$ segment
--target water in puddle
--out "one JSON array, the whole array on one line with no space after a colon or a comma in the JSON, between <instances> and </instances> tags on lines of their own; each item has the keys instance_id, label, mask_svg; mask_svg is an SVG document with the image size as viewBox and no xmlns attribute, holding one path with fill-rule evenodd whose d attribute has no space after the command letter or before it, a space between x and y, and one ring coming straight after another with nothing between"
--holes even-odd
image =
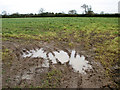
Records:
<instances>
[{"instance_id":1,"label":"water in puddle","mask_svg":"<svg viewBox=\"0 0 120 90\"><path fill-rule=\"evenodd\" d=\"M52 52L49 53L45 52L43 48L39 49L27 51L27 55L26 53L23 53L23 56L24 58L29 57L35 58L36 57L40 57L45 59L43 66L45 67L49 67L49 62L47 61L51 60L53 64L57 64L58 60L61 64L68 63L66 62L70 63L68 64L72 66L75 71L81 73L85 73L85 70L92 69L92 66L88 64L88 62L83 55L81 57L78 53L77 54L75 50L73 50L72 49L71 54L69 57L68 53L62 50L60 50L57 52L58 51L54 51L51 53Z\"/></svg>"}]
</instances>

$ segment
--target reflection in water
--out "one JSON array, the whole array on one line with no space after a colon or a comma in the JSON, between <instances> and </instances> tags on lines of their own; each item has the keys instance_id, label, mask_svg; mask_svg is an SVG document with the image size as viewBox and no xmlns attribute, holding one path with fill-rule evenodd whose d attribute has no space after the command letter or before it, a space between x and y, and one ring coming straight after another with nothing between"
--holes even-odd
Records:
<instances>
[{"instance_id":1,"label":"reflection in water","mask_svg":"<svg viewBox=\"0 0 120 90\"><path fill-rule=\"evenodd\" d=\"M55 63L53 64L57 63L55 56L54 57L52 53L49 53L48 56L51 61L52 59L52 63Z\"/></svg>"},{"instance_id":2,"label":"reflection in water","mask_svg":"<svg viewBox=\"0 0 120 90\"><path fill-rule=\"evenodd\" d=\"M75 57L75 50L74 52L73 50L71 55L69 64L72 65L72 66L76 72L77 72L77 71L81 73L85 73L85 70L90 69L92 69L91 65L88 64L88 61L86 61L84 56L82 54L81 58L80 55L77 54Z\"/></svg>"},{"instance_id":3,"label":"reflection in water","mask_svg":"<svg viewBox=\"0 0 120 90\"><path fill-rule=\"evenodd\" d=\"M49 63L48 60L51 60L53 64L57 64L57 61L61 62L61 64L63 64L67 62L69 62L69 65L71 65L75 71L81 73L85 73L85 70L92 69L91 65L88 64L88 61L86 61L84 56L82 54L81 58L80 55L78 53L77 54L75 50L72 50L71 54L69 57L68 53L62 50L59 50L59 52L55 51L51 52L53 53L48 53L47 55L46 51L45 53L43 48L42 48L40 49L27 51L27 55L26 53L23 53L23 57L30 57L35 58L36 57L40 57L44 59L45 59L43 66L44 67L49 67Z\"/></svg>"},{"instance_id":4,"label":"reflection in water","mask_svg":"<svg viewBox=\"0 0 120 90\"><path fill-rule=\"evenodd\" d=\"M69 57L67 53L61 50L60 52L52 52L55 54L55 58L59 60L63 65L64 63L69 61Z\"/></svg>"}]
</instances>

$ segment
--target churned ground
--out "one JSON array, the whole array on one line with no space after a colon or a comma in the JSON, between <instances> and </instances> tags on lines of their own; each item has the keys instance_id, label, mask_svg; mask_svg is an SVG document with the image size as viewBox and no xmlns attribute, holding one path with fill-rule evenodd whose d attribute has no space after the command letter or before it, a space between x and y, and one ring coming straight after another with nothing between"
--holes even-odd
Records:
<instances>
[{"instance_id":1,"label":"churned ground","mask_svg":"<svg viewBox=\"0 0 120 90\"><path fill-rule=\"evenodd\" d=\"M106 88L104 87L113 88L118 88L120 83L119 74L119 66L120 62L118 57L120 53L119 43L118 20L118 18L83 17L55 17L51 18L3 18L2 21L2 32L3 42L2 47L3 51L2 55L3 65L3 87L21 87L38 88L45 87L49 88L56 87L64 87L68 88L72 87L79 88L95 88L93 87L102 88ZM33 58L29 57L25 58L22 57L23 53L34 49L35 50L39 48L43 48L46 52L50 52L62 50L69 54L70 53L71 55L71 50L76 50L80 55L84 55L88 61L89 61L92 66L92 70L90 71L85 71L88 73L84 74L79 73L74 71L70 64L62 64L59 62L56 64L51 64L49 61L49 67L46 68L40 67L44 61L44 58ZM32 73L29 72L29 76L27 71L32 71L30 72ZM36 65L39 64L41 65Z\"/></svg>"}]
</instances>

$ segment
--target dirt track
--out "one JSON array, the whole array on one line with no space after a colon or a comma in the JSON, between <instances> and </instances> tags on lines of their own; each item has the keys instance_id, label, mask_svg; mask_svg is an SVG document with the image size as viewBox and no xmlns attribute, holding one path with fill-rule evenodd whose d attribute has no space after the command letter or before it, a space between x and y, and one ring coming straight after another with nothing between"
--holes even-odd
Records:
<instances>
[{"instance_id":1,"label":"dirt track","mask_svg":"<svg viewBox=\"0 0 120 90\"><path fill-rule=\"evenodd\" d=\"M114 85L112 81L107 77L106 77L104 68L102 66L100 63L95 61L94 59L94 55L95 53L91 51L86 51L82 45L81 46L76 44L77 45L73 48L70 48L63 44L53 42L49 43L45 42L40 42L36 41L36 42L30 44L20 43L12 41L13 42L8 41L4 41L3 44L3 51L6 47L7 48L10 50L10 56L6 57L5 58L3 61L3 87L12 87L17 88L15 87L22 88L27 87L32 88L41 87L54 88L52 87L63 88L103 88L107 87L110 88L114 87ZM35 58L31 58L29 57L23 58L22 56L24 49L28 51L35 49L39 49L37 48L42 48L46 51L48 52L52 52L58 50L62 50L69 54L71 50L74 49L81 55L84 55L87 61L89 61L89 62L92 67L92 69L90 70L85 70L86 74L82 74L78 72L75 72L73 68L69 65L67 63L63 64L59 63L59 62L56 64L52 64L50 60L49 63L49 67L43 67L44 61L45 61L44 58L38 58L40 57Z\"/></svg>"}]
</instances>

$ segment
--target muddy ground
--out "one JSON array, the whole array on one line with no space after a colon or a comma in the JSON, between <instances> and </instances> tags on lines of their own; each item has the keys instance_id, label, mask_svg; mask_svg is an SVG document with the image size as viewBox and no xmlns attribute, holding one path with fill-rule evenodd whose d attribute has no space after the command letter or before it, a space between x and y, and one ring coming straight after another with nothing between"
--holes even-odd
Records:
<instances>
[{"instance_id":1,"label":"muddy ground","mask_svg":"<svg viewBox=\"0 0 120 90\"><path fill-rule=\"evenodd\" d=\"M107 77L105 73L105 69L103 67L100 63L101 62L96 61L94 58L95 53L91 50L87 51L85 50L83 45L81 44L76 44L75 47L68 47L64 42L60 43L53 41L49 42L39 41L31 41L27 42L23 40L19 41L19 42L14 39L15 40L9 41L3 41L2 48L3 46L3 52L5 52L6 50L6 57L3 57L3 88L9 88L7 87L14 88L58 88L115 88L114 82L109 78ZM38 58L25 57L27 58L22 57L23 52L29 51L33 49L35 49L34 50L42 48L46 51L49 52L57 51L58 50L62 50L69 54L71 50L75 49L80 55L84 55L86 60L90 62L89 63L92 67L93 68L89 70L85 70L86 74L75 72L73 68L67 63L62 64L59 62L56 63L58 64L52 64L50 60L49 63L49 67L43 66L45 60L42 58L36 57Z\"/></svg>"}]
</instances>

